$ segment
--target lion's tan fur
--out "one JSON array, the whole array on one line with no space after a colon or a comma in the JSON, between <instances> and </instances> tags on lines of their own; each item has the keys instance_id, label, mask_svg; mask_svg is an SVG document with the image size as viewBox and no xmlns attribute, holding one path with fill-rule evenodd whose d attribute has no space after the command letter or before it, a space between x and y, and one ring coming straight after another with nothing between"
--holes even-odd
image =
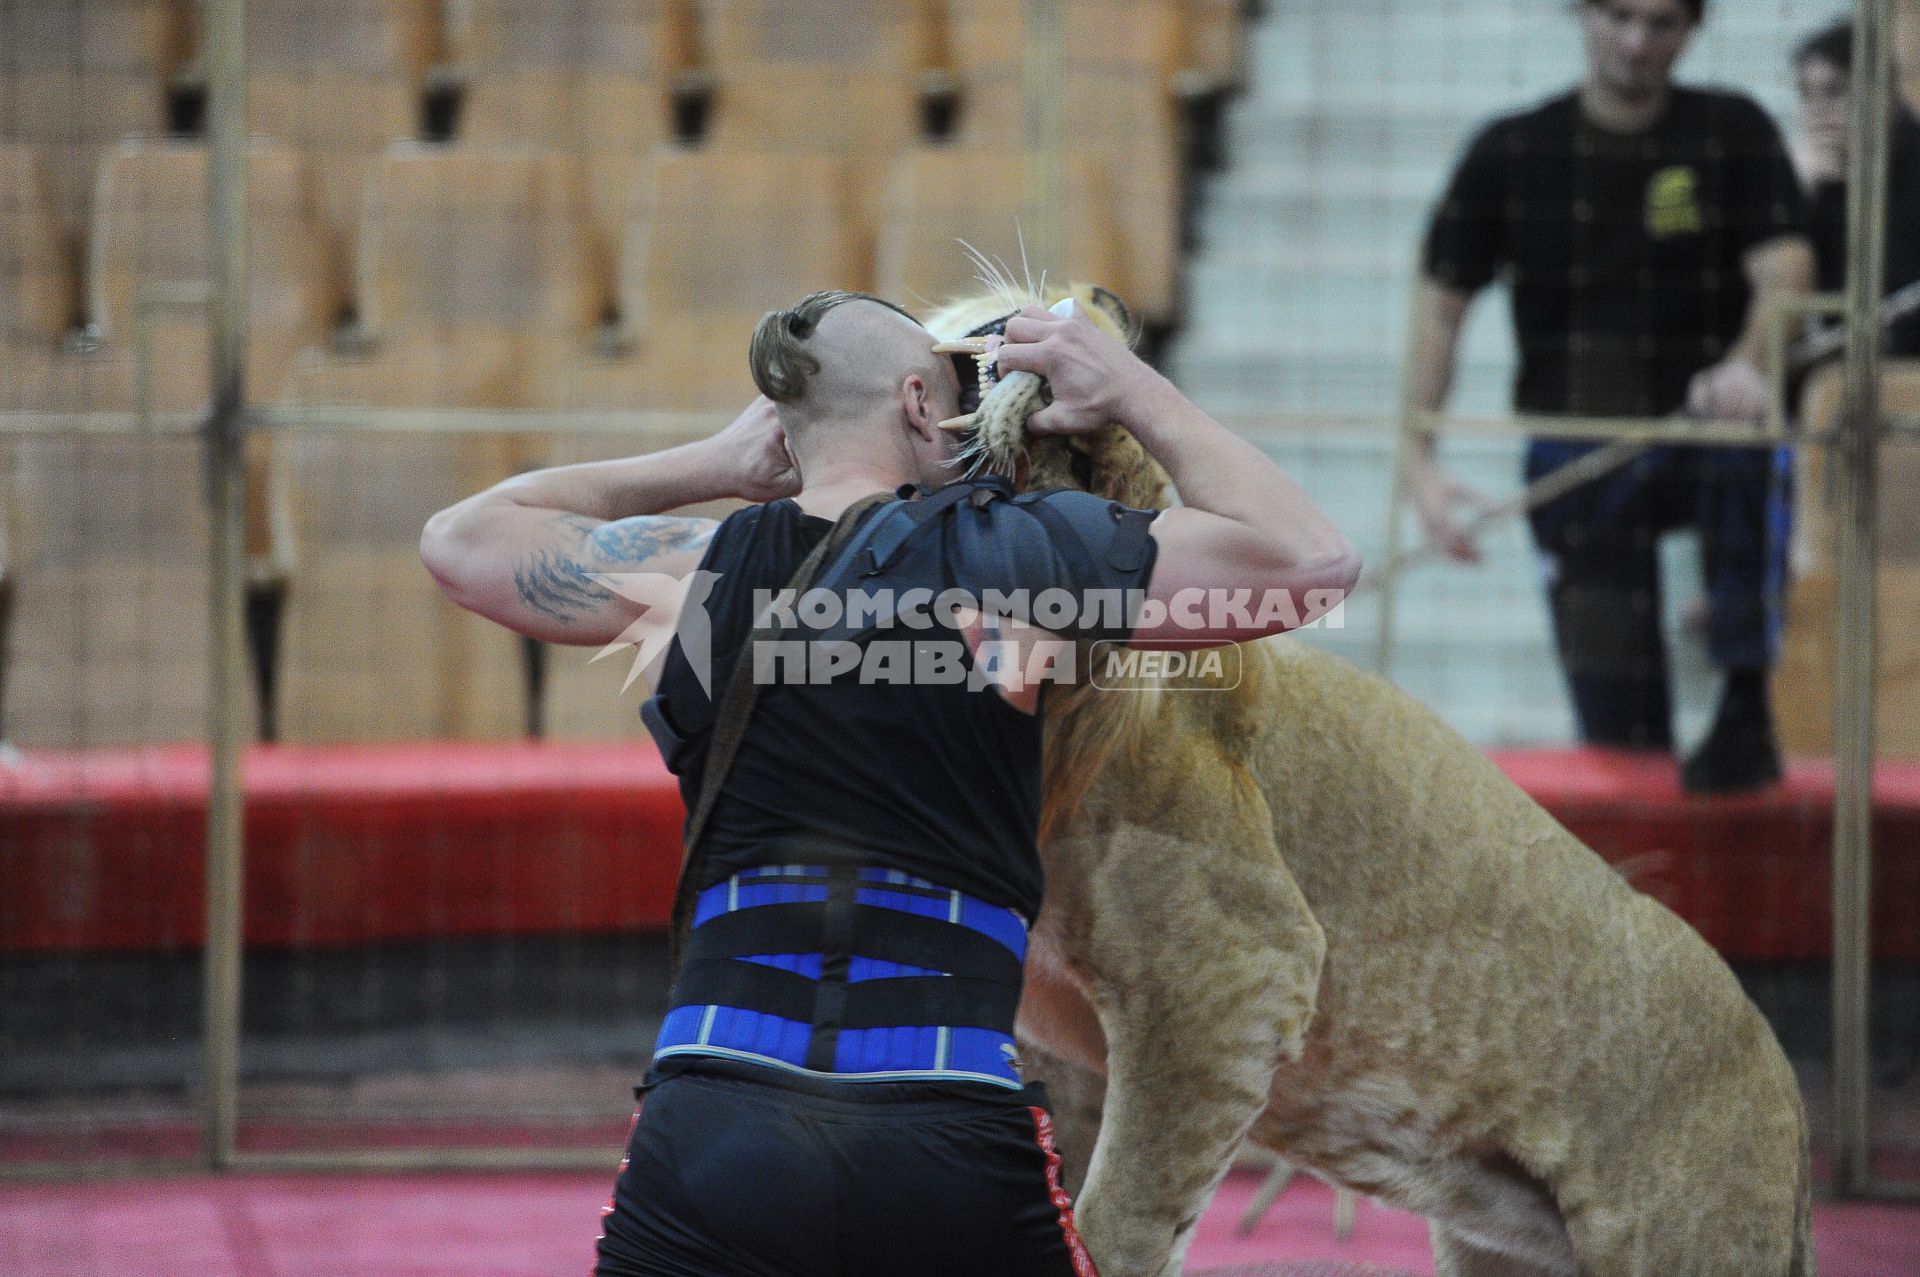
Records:
<instances>
[{"instance_id":1,"label":"lion's tan fur","mask_svg":"<svg viewBox=\"0 0 1920 1277\"><path fill-rule=\"evenodd\" d=\"M1190 1228L1244 1137L1330 1179L1431 1217L1438 1273L1770 1277L1811 1273L1806 1132L1794 1075L1770 1030L1718 956L1674 914L1632 888L1431 712L1384 681L1285 636L1243 648L1245 675L1234 692L1110 694L1075 687L1049 702L1042 850L1049 880L1021 1011L1023 1049L1055 1089L1064 1136L1085 1167L1079 1221L1103 1277L1177 1273ZM1022 483L1081 487L1136 504L1157 504L1165 474L1116 426L1084 440L1026 440ZM957 304L929 320L935 333L954 336L1007 308L985 297ZM1070 450L1092 462L1077 483Z\"/></svg>"}]
</instances>

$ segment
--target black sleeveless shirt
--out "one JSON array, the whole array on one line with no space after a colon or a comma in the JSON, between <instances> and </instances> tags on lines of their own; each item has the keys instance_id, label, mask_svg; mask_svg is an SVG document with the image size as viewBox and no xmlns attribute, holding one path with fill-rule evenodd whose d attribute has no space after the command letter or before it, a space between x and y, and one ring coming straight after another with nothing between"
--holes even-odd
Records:
<instances>
[{"instance_id":1,"label":"black sleeveless shirt","mask_svg":"<svg viewBox=\"0 0 1920 1277\"><path fill-rule=\"evenodd\" d=\"M977 680L872 679L856 669L822 682L764 679L754 713L708 823L698 889L745 869L769 865L853 863L917 875L1033 918L1039 909L1043 882L1035 844L1040 806L1041 723ZM1156 546L1145 527L1154 514L1071 490L1013 496L996 480L998 500L957 502L924 522L884 570L826 569L816 585L840 592L960 589L978 598L986 591L1123 591L1134 602L1119 615L1096 607L1059 631L1072 638L1126 640L1153 567ZM702 561L701 570L718 575L704 601L711 637L710 680L704 689L682 642L694 634L684 618L663 667L654 704L665 726L661 745L690 812L701 790L717 702L752 631L756 592L780 591L832 522L807 515L790 499L741 509L722 522ZM850 633L865 654L884 641L905 666L930 643L965 646L956 630L934 618L928 628L868 627ZM804 613L791 638L806 640L833 632L808 629ZM862 517L879 521L898 505L885 502Z\"/></svg>"}]
</instances>

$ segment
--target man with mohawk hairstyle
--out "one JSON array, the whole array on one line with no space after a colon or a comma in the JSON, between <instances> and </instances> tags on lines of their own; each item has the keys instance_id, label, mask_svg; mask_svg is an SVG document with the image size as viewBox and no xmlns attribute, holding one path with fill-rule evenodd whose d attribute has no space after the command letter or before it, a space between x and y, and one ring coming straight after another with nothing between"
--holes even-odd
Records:
<instances>
[{"instance_id":1,"label":"man with mohawk hairstyle","mask_svg":"<svg viewBox=\"0 0 1920 1277\"><path fill-rule=\"evenodd\" d=\"M948 348L897 307L862 294L829 291L764 317L751 342L752 373L765 396L713 439L650 455L518 475L435 516L422 538L425 562L455 602L544 641L595 644L678 624L677 605L644 606L599 584L608 572L718 573L707 602L718 694L697 679L680 636L669 647L644 713L691 812L676 923L678 972L599 1247L598 1274L1091 1274L1095 1268L1075 1232L1043 1095L1019 1075L1012 1034L1031 922L1040 910L1041 691L974 677L979 613L911 606L908 593L1104 592L1129 601L1122 616L1085 608L1058 628L1067 638L1214 645L1275 633L1281 622L1182 631L1170 605L1178 590L1286 591L1337 600L1359 571L1354 551L1279 467L1206 416L1087 317L1027 308L1008 321L992 362L1052 387L1031 428L1067 436L1124 421L1179 483L1185 506L1157 513L1071 491L1018 494L999 477L953 483L962 383ZM888 641L889 619L906 625L914 652L947 645L966 677L867 680L845 665L835 676L780 683L765 646L791 631L852 652ZM893 594L899 611L862 626L782 620L781 589ZM757 502L719 522L670 516L667 510L731 495Z\"/></svg>"}]
</instances>

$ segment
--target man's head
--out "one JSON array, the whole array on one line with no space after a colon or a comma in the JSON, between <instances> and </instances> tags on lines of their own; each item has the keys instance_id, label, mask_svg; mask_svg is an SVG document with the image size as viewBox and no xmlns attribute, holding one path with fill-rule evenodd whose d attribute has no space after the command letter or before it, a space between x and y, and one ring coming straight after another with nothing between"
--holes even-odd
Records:
<instances>
[{"instance_id":1,"label":"man's head","mask_svg":"<svg viewBox=\"0 0 1920 1277\"><path fill-rule=\"evenodd\" d=\"M1843 20L1814 33L1797 46L1794 56L1795 79L1799 98L1801 124L1810 146L1819 150L1830 166L1844 170L1848 140L1852 50L1851 21Z\"/></svg>"},{"instance_id":2,"label":"man's head","mask_svg":"<svg viewBox=\"0 0 1920 1277\"><path fill-rule=\"evenodd\" d=\"M1794 50L1793 61L1796 72L1804 72L1810 67L1818 67L1836 72L1843 78L1851 75L1853 40L1852 23L1850 19L1842 19L1816 31L1802 40Z\"/></svg>"},{"instance_id":3,"label":"man's head","mask_svg":"<svg viewBox=\"0 0 1920 1277\"><path fill-rule=\"evenodd\" d=\"M937 428L942 420L958 414L959 382L951 361L932 353L933 335L898 306L866 294L842 291L814 292L788 310L767 313L756 328L750 347L751 372L760 391L775 403L804 479L808 468L843 458L890 465L919 482L942 483L956 477L948 464L958 447L955 437Z\"/></svg>"},{"instance_id":4,"label":"man's head","mask_svg":"<svg viewBox=\"0 0 1920 1277\"><path fill-rule=\"evenodd\" d=\"M1590 77L1604 89L1625 101L1641 101L1664 94L1670 85L1673 68L1686 49L1704 18L1705 0L1580 0L1580 13Z\"/></svg>"}]
</instances>

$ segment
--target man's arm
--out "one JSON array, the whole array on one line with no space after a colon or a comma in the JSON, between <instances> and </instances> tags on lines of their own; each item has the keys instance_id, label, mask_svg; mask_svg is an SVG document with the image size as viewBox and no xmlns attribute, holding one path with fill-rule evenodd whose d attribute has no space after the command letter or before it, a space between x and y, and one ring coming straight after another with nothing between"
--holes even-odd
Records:
<instances>
[{"instance_id":1,"label":"man's arm","mask_svg":"<svg viewBox=\"0 0 1920 1277\"><path fill-rule=\"evenodd\" d=\"M637 457L564 466L514 476L431 517L422 533L421 558L451 600L523 635L560 644L604 644L621 636L653 603L652 593L636 590L646 601L615 591L594 578L602 574L656 574L663 584L694 572L717 524L716 520L664 514L677 507L736 496L762 501L791 493L794 484L772 404L762 398L725 430L709 439Z\"/></svg>"},{"instance_id":2,"label":"man's arm","mask_svg":"<svg viewBox=\"0 0 1920 1277\"><path fill-rule=\"evenodd\" d=\"M1767 318L1782 301L1811 292L1815 279L1814 253L1808 241L1797 233L1773 237L1749 250L1742 261L1751 289L1751 298L1741 335L1723 360L1695 375L1689 389L1688 410L1698 417L1717 420L1759 421L1765 417L1769 404Z\"/></svg>"},{"instance_id":3,"label":"man's arm","mask_svg":"<svg viewBox=\"0 0 1920 1277\"><path fill-rule=\"evenodd\" d=\"M1460 336L1475 292L1440 282L1423 273L1416 285L1408 359L1405 407L1411 416L1438 413L1444 408L1452 388ZM1433 439L1425 436L1425 452L1431 457Z\"/></svg>"},{"instance_id":4,"label":"man's arm","mask_svg":"<svg viewBox=\"0 0 1920 1277\"><path fill-rule=\"evenodd\" d=\"M1443 411L1453 385L1460 336L1474 296L1495 278L1507 251L1507 194L1515 152L1503 139L1510 124L1498 122L1484 129L1469 143L1433 212L1421 252L1422 269L1415 288L1402 409L1412 417ZM1459 508L1486 508L1488 499L1444 470L1438 462L1436 440L1430 433L1416 433L1407 460L1407 487L1429 542L1456 560L1477 563L1481 554L1462 529Z\"/></svg>"},{"instance_id":5,"label":"man's arm","mask_svg":"<svg viewBox=\"0 0 1920 1277\"><path fill-rule=\"evenodd\" d=\"M1762 108L1749 100L1737 99L1725 122L1723 141L1731 155L1729 204L1725 211L1728 227L1741 251L1741 266L1751 291L1741 334L1721 361L1697 374L1690 384L1686 408L1696 416L1711 419L1761 421L1769 405L1767 318L1781 300L1811 291L1816 277L1815 257L1807 233L1808 219L1803 190L1776 125Z\"/></svg>"},{"instance_id":6,"label":"man's arm","mask_svg":"<svg viewBox=\"0 0 1920 1277\"><path fill-rule=\"evenodd\" d=\"M1423 273L1417 283L1412 316L1404 408L1410 418L1443 411L1453 386L1460 336L1476 291L1443 283ZM1457 511L1460 506L1485 508L1488 499L1446 472L1439 464L1435 435L1422 431L1414 433L1408 460L1408 488L1428 539L1457 561L1478 562L1481 553L1461 527Z\"/></svg>"},{"instance_id":7,"label":"man's arm","mask_svg":"<svg viewBox=\"0 0 1920 1277\"><path fill-rule=\"evenodd\" d=\"M1049 380L1054 400L1028 422L1035 434L1082 433L1116 422L1127 428L1169 473L1185 505L1161 513L1150 527L1158 548L1147 597L1167 607L1181 590L1253 590L1256 604L1264 591L1288 591L1296 608L1294 616L1216 630L1192 630L1172 623L1135 632L1135 641L1148 646L1159 640L1242 641L1278 632L1330 609L1357 579L1361 560L1349 542L1277 463L1200 411L1163 377L1078 313L1065 319L1031 307L1010 322L997 358L1003 369L1033 371Z\"/></svg>"}]
</instances>

